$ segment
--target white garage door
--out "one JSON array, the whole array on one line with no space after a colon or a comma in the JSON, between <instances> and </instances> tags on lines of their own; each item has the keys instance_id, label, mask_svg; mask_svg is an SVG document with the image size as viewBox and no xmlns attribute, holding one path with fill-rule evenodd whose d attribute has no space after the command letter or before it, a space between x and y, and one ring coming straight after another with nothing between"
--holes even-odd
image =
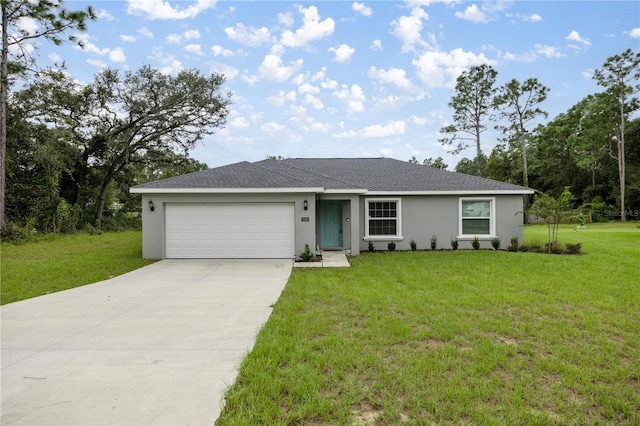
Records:
<instances>
[{"instance_id":1,"label":"white garage door","mask_svg":"<svg viewBox=\"0 0 640 426\"><path fill-rule=\"evenodd\" d=\"M165 212L166 216L166 258L290 258L294 256L294 203L186 203L184 204L167 204Z\"/></svg>"}]
</instances>

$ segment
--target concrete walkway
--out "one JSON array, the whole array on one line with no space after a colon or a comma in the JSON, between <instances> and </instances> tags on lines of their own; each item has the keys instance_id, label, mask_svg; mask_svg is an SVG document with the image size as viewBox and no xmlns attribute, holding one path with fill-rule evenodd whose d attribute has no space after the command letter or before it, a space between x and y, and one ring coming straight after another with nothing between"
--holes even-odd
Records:
<instances>
[{"instance_id":1,"label":"concrete walkway","mask_svg":"<svg viewBox=\"0 0 640 426\"><path fill-rule=\"evenodd\" d=\"M318 262L295 262L294 267L308 268L325 267L349 267L351 266L344 250L323 250L321 253L322 260Z\"/></svg>"},{"instance_id":2,"label":"concrete walkway","mask_svg":"<svg viewBox=\"0 0 640 426\"><path fill-rule=\"evenodd\" d=\"M122 276L106 281L7 305L1 307L1 425L212 425L219 415L223 392L235 380L240 362L253 345L257 333L269 316L290 275L292 260L182 261L164 260Z\"/></svg>"}]
</instances>

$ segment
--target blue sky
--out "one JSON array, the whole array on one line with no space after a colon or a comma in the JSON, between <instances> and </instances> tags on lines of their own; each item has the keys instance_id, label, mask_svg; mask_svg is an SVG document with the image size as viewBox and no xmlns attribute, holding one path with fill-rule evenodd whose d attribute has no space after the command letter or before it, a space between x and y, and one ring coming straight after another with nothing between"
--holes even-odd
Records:
<instances>
[{"instance_id":1,"label":"blue sky","mask_svg":"<svg viewBox=\"0 0 640 426\"><path fill-rule=\"evenodd\" d=\"M240 161L257 161L274 154L289 157L388 157L406 160L410 158L443 157L451 170L462 157L474 157L473 148L453 157L438 141L440 128L451 123L452 112L448 107L457 75L475 64L490 63L498 72L498 85L514 78L522 81L533 76L550 88L548 99L541 105L551 119L589 94L601 91L591 77L594 70L601 67L608 57L628 49L640 49L640 3L633 1L509 1L475 2L447 0L397 1L232 1L198 0L189 1L135 0L85 2L66 0L67 7L75 9L91 4L99 14L99 20L89 23L87 32L81 35L85 44L84 51L69 45L57 47L42 43L38 51L40 67L64 61L70 74L80 81L89 81L103 66L133 70L147 64L171 74L189 68L226 74L227 80L223 89L234 94L227 125L207 138L191 153L193 157L213 167ZM494 132L486 132L482 144L487 156L496 142Z\"/></svg>"}]
</instances>

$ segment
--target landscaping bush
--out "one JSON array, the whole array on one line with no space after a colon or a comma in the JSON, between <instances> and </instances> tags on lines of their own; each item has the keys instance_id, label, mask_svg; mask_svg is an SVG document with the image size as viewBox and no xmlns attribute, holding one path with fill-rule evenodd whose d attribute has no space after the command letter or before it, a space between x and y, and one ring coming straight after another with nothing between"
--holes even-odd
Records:
<instances>
[{"instance_id":1,"label":"landscaping bush","mask_svg":"<svg viewBox=\"0 0 640 426\"><path fill-rule=\"evenodd\" d=\"M500 249L501 242L501 240L499 237L495 237L491 240L491 244L495 251Z\"/></svg>"},{"instance_id":2,"label":"landscaping bush","mask_svg":"<svg viewBox=\"0 0 640 426\"><path fill-rule=\"evenodd\" d=\"M375 248L373 242L371 241L369 241L368 246L368 251L370 252L374 252Z\"/></svg>"},{"instance_id":3,"label":"landscaping bush","mask_svg":"<svg viewBox=\"0 0 640 426\"><path fill-rule=\"evenodd\" d=\"M508 251L514 251L512 252L518 251L519 246L519 242L518 237L512 237L510 241L510 246L508 247Z\"/></svg>"},{"instance_id":4,"label":"landscaping bush","mask_svg":"<svg viewBox=\"0 0 640 426\"><path fill-rule=\"evenodd\" d=\"M458 248L459 242L457 238L458 237L451 239L450 243L453 250L457 250Z\"/></svg>"},{"instance_id":5,"label":"landscaping bush","mask_svg":"<svg viewBox=\"0 0 640 426\"><path fill-rule=\"evenodd\" d=\"M387 246L389 251L394 251L396 247L396 246L395 242L392 241L387 244Z\"/></svg>"},{"instance_id":6,"label":"landscaping bush","mask_svg":"<svg viewBox=\"0 0 640 426\"><path fill-rule=\"evenodd\" d=\"M581 251L582 244L580 243L566 243L565 246L565 253L573 255L582 254Z\"/></svg>"},{"instance_id":7,"label":"landscaping bush","mask_svg":"<svg viewBox=\"0 0 640 426\"><path fill-rule=\"evenodd\" d=\"M410 242L410 246L412 251L416 251L417 249L417 245L416 241L412 239Z\"/></svg>"},{"instance_id":8,"label":"landscaping bush","mask_svg":"<svg viewBox=\"0 0 640 426\"><path fill-rule=\"evenodd\" d=\"M305 261L309 261L315 257L315 254L311 252L310 248L308 244L305 244L305 248L303 252L299 255L302 260Z\"/></svg>"},{"instance_id":9,"label":"landscaping bush","mask_svg":"<svg viewBox=\"0 0 640 426\"><path fill-rule=\"evenodd\" d=\"M433 234L430 239L430 246L432 250L435 250L437 246L437 235L435 234Z\"/></svg>"},{"instance_id":10,"label":"landscaping bush","mask_svg":"<svg viewBox=\"0 0 640 426\"><path fill-rule=\"evenodd\" d=\"M472 246L474 250L479 250L480 246L480 242L478 237L476 235L472 241Z\"/></svg>"}]
</instances>

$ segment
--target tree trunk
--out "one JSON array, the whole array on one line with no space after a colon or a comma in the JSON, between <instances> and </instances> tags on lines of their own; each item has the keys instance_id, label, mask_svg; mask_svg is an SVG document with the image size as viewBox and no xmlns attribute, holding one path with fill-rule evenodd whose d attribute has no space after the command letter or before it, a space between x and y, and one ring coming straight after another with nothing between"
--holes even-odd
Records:
<instances>
[{"instance_id":1,"label":"tree trunk","mask_svg":"<svg viewBox=\"0 0 640 426\"><path fill-rule=\"evenodd\" d=\"M8 90L8 31L7 26L8 17L7 4L2 2L1 10L2 16L2 36L0 84L0 233L4 229L5 209L6 179L6 152L7 130L7 112Z\"/></svg>"},{"instance_id":2,"label":"tree trunk","mask_svg":"<svg viewBox=\"0 0 640 426\"><path fill-rule=\"evenodd\" d=\"M101 187L96 205L96 208L94 214L94 226L100 229L104 207L109 186L114 177L115 173L113 166L112 166L107 173Z\"/></svg>"},{"instance_id":3,"label":"tree trunk","mask_svg":"<svg viewBox=\"0 0 640 426\"><path fill-rule=\"evenodd\" d=\"M625 156L625 132L624 105L625 100L623 95L620 103L621 119L620 135L617 142L618 154L618 165L620 188L620 200L621 218L621 222L626 222L625 190L626 171Z\"/></svg>"}]
</instances>

